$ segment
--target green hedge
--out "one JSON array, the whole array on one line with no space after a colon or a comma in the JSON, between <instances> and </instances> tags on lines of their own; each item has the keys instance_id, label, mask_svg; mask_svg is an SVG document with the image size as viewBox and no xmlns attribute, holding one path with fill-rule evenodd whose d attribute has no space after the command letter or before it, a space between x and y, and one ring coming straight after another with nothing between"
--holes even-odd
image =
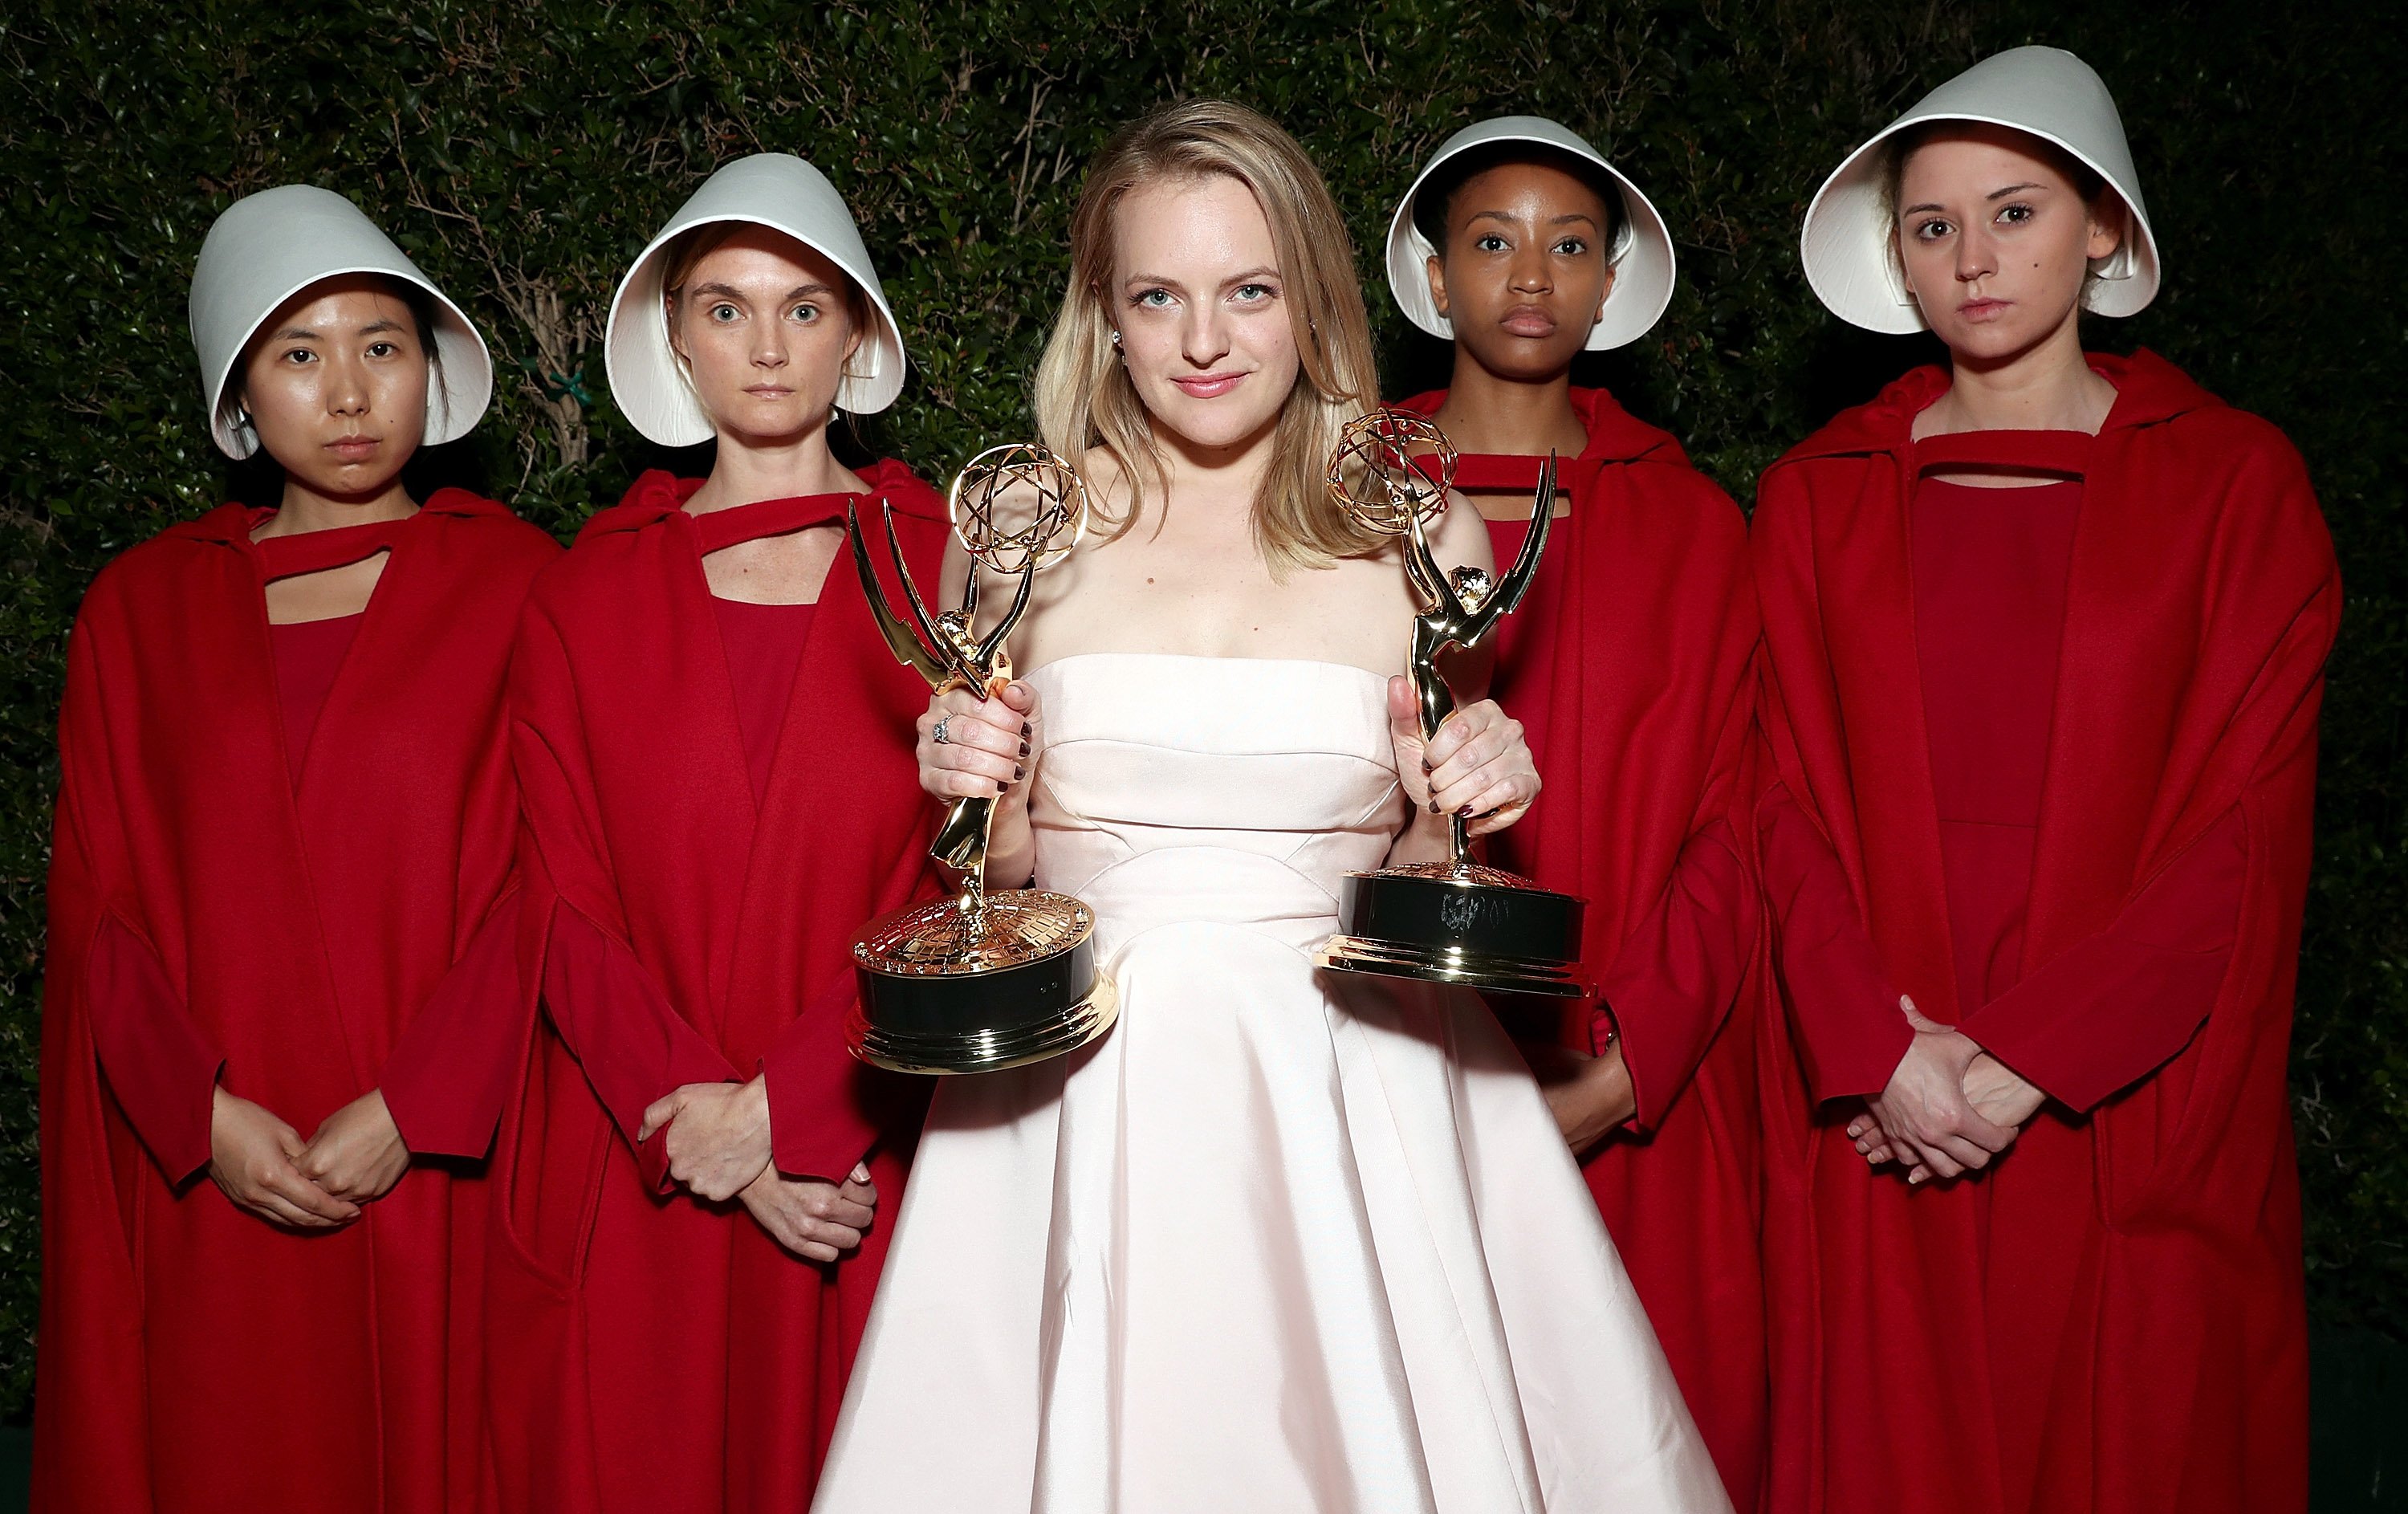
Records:
<instances>
[{"instance_id":1,"label":"green hedge","mask_svg":"<svg viewBox=\"0 0 2408 1514\"><path fill-rule=\"evenodd\" d=\"M426 473L480 484L564 535L655 455L609 406L596 346L606 300L630 256L711 166L757 149L799 151L829 172L858 212L911 346L913 381L896 409L864 425L867 443L939 472L987 441L1025 432L1025 384L1063 279L1062 241L1082 164L1115 123L1170 95L1216 94L1253 102L1297 130L1327 170L1354 223L1393 393L1440 380L1445 350L1405 330L1381 282L1376 238L1420 154L1471 118L1530 109L1582 128L1647 185L1680 239L1682 290L1654 339L1594 365L1636 411L1685 436L1703 466L1744 498L1759 468L1821 420L1929 351L1924 340L1863 337L1824 316L1797 275L1796 232L1806 196L1845 150L1924 90L1988 50L2036 39L2074 47L2101 69L2124 105L2172 277L2155 309L2099 338L2157 347L2225 396L2282 424L2309 455L2341 548L2352 600L2327 709L2319 870L2310 916L2296 1065L2315 1309L2326 1322L2408 1333L2408 990L2402 902L2402 428L2393 373L2402 321L2379 259L2401 252L2397 30L2347 5L2065 7L2056 4L1635 0L1608 8L1530 3L1017 5L463 3L16 2L0 29L0 1412L22 1412L29 1390L37 1248L34 1092L52 719L72 611L96 567L133 541L262 481L227 470L208 444L183 318L188 274L207 224L237 194L300 180L351 194L480 320L503 367L495 411L473 438L427 459Z\"/></svg>"}]
</instances>

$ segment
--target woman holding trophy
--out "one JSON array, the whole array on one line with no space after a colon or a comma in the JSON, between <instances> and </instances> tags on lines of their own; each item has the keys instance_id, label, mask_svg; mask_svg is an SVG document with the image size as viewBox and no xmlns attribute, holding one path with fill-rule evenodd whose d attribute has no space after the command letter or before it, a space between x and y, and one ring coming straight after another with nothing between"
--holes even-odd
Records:
<instances>
[{"instance_id":1,"label":"woman holding trophy","mask_svg":"<svg viewBox=\"0 0 2408 1514\"><path fill-rule=\"evenodd\" d=\"M921 781L934 796L996 799L985 882L1057 889L1087 902L1120 1001L1117 1028L1069 1056L942 1085L816 1507L828 1511L1268 1508L1725 1510L1715 1474L1541 1096L1475 995L1314 971L1350 870L1445 858L1452 821L1486 835L1518 820L1540 788L1520 728L1489 700L1468 702L1425 744L1402 667L1414 600L1399 546L1351 520L1321 482L1342 430L1373 397L1369 339L1342 223L1318 175L1288 135L1244 108L1207 101L1166 108L1123 132L1091 167L1074 223L1070 285L1037 382L1044 440L1083 472L1107 526L1034 584L1017 647L1023 675L990 699L957 691L933 699L919 726ZM1455 510L1428 532L1438 559L1490 569L1480 522ZM960 552L946 563L951 590L971 571Z\"/></svg>"},{"instance_id":2,"label":"woman holding trophy","mask_svg":"<svg viewBox=\"0 0 2408 1514\"><path fill-rule=\"evenodd\" d=\"M544 996L526 1072L501 1137L491 1301L492 1409L505 1507L695 1510L793 1508L807 1501L884 1244L873 1218L897 1195L916 1112L908 1086L850 1059L843 1039L854 985L847 944L860 921L922 888L926 816L907 733L923 696L896 679L843 540L849 511L883 504L906 562L937 573L945 502L898 463L841 467L827 435L836 412L882 410L904 383L900 337L851 214L828 180L798 158L767 153L726 165L701 187L639 256L617 295L607 342L612 392L638 428L661 444L718 443L708 479L646 473L535 589L521 630L511 699L527 821L528 976Z\"/></svg>"},{"instance_id":3,"label":"woman holding trophy","mask_svg":"<svg viewBox=\"0 0 2408 1514\"><path fill-rule=\"evenodd\" d=\"M1763 870L1779 918L1780 1000L1764 1016L1769 1281L1774 1298L1774 1509L2295 1511L2306 1507L2307 1380L2298 1183L2286 1088L2287 1036L2306 874L2322 666L2339 620L2340 587L2325 526L2298 454L2272 425L2226 406L2158 356L2086 353L2082 316L2137 313L2157 292L2160 260L2116 108L2100 79L2071 53L2032 46L1996 55L1945 84L1844 161L1808 209L1802 261L1818 297L1856 325L1939 337L1950 363L1912 372L1796 448L1765 475L1752 535L1767 649Z\"/></svg>"}]
</instances>

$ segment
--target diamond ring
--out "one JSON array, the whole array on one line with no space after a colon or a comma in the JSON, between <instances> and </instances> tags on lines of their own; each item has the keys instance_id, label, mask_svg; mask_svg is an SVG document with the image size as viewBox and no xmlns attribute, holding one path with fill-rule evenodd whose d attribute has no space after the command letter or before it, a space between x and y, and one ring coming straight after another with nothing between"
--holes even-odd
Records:
<instances>
[{"instance_id":1,"label":"diamond ring","mask_svg":"<svg viewBox=\"0 0 2408 1514\"><path fill-rule=\"evenodd\" d=\"M931 740L933 744L947 744L950 741L949 728L951 715L942 716L931 729Z\"/></svg>"}]
</instances>

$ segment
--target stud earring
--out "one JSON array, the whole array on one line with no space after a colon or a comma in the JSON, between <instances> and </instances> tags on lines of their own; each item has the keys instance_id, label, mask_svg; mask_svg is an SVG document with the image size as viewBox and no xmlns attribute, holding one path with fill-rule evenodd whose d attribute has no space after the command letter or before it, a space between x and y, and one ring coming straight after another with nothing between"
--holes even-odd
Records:
<instances>
[{"instance_id":1,"label":"stud earring","mask_svg":"<svg viewBox=\"0 0 2408 1514\"><path fill-rule=\"evenodd\" d=\"M1122 348L1124 343L1123 333L1117 328L1113 328L1110 336L1111 344L1117 350Z\"/></svg>"}]
</instances>

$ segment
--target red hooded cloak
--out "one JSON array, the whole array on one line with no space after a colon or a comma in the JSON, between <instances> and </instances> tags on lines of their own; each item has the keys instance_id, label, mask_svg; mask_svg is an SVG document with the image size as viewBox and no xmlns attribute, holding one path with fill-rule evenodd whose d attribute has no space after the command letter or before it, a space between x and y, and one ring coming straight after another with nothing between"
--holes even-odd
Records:
<instances>
[{"instance_id":1,"label":"red hooded cloak","mask_svg":"<svg viewBox=\"0 0 2408 1514\"><path fill-rule=\"evenodd\" d=\"M865 921L931 888L924 854L933 812L917 784L914 724L928 690L896 663L875 626L849 553L831 566L783 704L782 730L758 796L748 768L742 701L700 557L731 541L837 521L855 503L884 557L878 507L890 504L914 581L933 590L948 529L944 500L898 463L867 469L868 492L757 503L694 517L681 507L699 483L647 473L619 507L597 514L529 598L511 678L514 742L526 811L526 975L545 991L524 1081L503 1122L493 1262L492 1415L503 1507L660 1511L806 1509L887 1241L924 1089L853 1060L842 1030L855 993L850 943ZM634 1145L645 1105L682 1084L767 1074L775 1168L790 1175L838 1181L866 1157L879 1190L880 1220L857 1253L826 1266L787 1253L742 1207L664 1191L654 1140Z\"/></svg>"},{"instance_id":2,"label":"red hooded cloak","mask_svg":"<svg viewBox=\"0 0 2408 1514\"><path fill-rule=\"evenodd\" d=\"M486 1196L473 1170L420 1166L340 1232L295 1233L238 1210L206 1181L213 1086L261 1103L307 1137L328 1114L379 1086L415 1154L483 1155L499 1099L517 993L506 924L479 960L468 947L506 898L518 820L502 704L509 649L526 586L557 546L496 504L446 489L406 521L251 542L265 512L226 505L127 553L99 574L78 617L61 725L62 781L50 891L41 1109L45 1241L34 1503L80 1510L458 1507L477 1477L477 1293ZM291 750L263 590L268 579L389 551L391 555L301 752ZM486 993L436 990L464 955Z\"/></svg>"},{"instance_id":3,"label":"red hooded cloak","mask_svg":"<svg viewBox=\"0 0 2408 1514\"><path fill-rule=\"evenodd\" d=\"M1759 908L1732 819L1744 814L1741 771L1751 710L1748 670L1756 635L1742 517L1727 497L1694 469L1670 435L1634 419L1601 390L1571 391L1589 440L1582 454L1558 465L1571 513L1555 525L1528 598L1499 627L1491 694L1525 728L1546 789L1528 817L1490 841L1493 860L1587 901L1584 950L1602 993L1566 1031L1575 1050L1597 1052L1616 1033L1638 1096L1636 1117L1584 1161L1584 1175L1737 1507L1751 1509L1761 1477L1766 1395L1758 1254L1755 1060L1741 987L1756 950ZM1459 460L1457 485L1469 490L1532 490L1541 459L1469 454ZM1490 522L1497 561L1512 562L1527 531L1525 521ZM1443 390L1407 400L1398 408L1433 415L1447 397Z\"/></svg>"},{"instance_id":4,"label":"red hooded cloak","mask_svg":"<svg viewBox=\"0 0 2408 1514\"><path fill-rule=\"evenodd\" d=\"M1918 473L1912 419L1948 387L1943 370L1919 369L1796 449L1765 475L1752 539L1766 641L1763 717L1773 779L1761 812L1764 877L1777 916L1782 987L1760 1019L1767 1131L1767 1273L1774 1307L1774 1509L2006 1511L2295 1510L2305 1507L2306 1374L2299 1201L2285 1070L2314 795L2315 714L2341 600L2330 544L2299 457L2272 426L2218 402L2155 354L2089 359L2119 393L2082 460L2028 879L2012 962L1969 973L1952 941L1952 866L1934 775L1944 743L1949 670L1920 666L1912 497ZM1866 1167L1839 1128L1888 1077L1912 1034L1895 1005L1902 990L1931 1018L1956 1024L2053 1097L2012 1147L1981 1175L1915 1190ZM1962 1003L1961 983L2011 984L1981 1005Z\"/></svg>"}]
</instances>

